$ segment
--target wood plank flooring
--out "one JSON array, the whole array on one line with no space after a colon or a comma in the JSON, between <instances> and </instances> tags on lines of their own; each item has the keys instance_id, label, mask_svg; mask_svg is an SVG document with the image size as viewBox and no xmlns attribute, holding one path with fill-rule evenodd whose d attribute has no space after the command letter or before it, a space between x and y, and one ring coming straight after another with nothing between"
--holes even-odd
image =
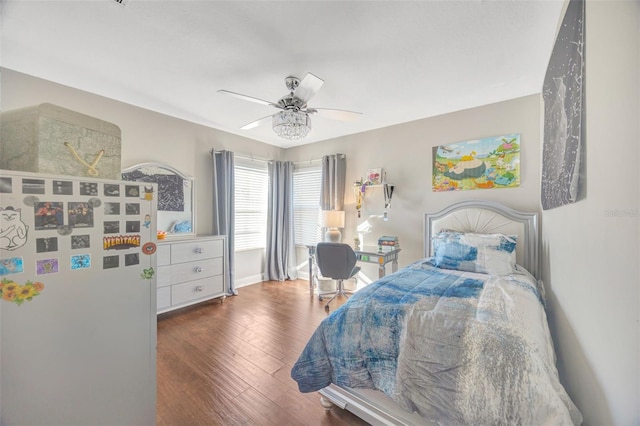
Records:
<instances>
[{"instance_id":1,"label":"wood plank flooring","mask_svg":"<svg viewBox=\"0 0 640 426\"><path fill-rule=\"evenodd\" d=\"M334 407L328 412L321 407L318 393L301 394L290 376L290 370L314 330L326 315L323 302L309 296L308 281L302 280L281 282L271 281L240 288L238 296L229 297L222 303L216 300L160 315L158 320L157 381L157 422L159 426L204 425L367 425L363 421L347 411Z\"/></svg>"}]
</instances>

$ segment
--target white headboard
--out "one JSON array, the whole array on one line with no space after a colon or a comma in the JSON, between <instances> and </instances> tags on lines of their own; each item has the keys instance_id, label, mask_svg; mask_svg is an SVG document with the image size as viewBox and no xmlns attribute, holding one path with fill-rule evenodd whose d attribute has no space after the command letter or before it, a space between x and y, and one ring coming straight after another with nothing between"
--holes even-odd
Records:
<instances>
[{"instance_id":1,"label":"white headboard","mask_svg":"<svg viewBox=\"0 0 640 426\"><path fill-rule=\"evenodd\" d=\"M432 247L431 238L443 229L461 232L488 233L498 233L517 236L516 255L517 263L526 268L534 277L539 278L538 242L538 228L537 213L520 212L496 202L488 201L464 201L453 204L438 212L425 214L424 235L424 255L429 258L432 254Z\"/></svg>"}]
</instances>

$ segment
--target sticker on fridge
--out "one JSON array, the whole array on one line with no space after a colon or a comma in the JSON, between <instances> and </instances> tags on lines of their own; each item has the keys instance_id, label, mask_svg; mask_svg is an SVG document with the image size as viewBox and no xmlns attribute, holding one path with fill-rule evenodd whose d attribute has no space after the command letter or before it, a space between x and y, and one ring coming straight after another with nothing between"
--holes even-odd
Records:
<instances>
[{"instance_id":1,"label":"sticker on fridge","mask_svg":"<svg viewBox=\"0 0 640 426\"><path fill-rule=\"evenodd\" d=\"M21 247L26 243L28 227L22 220L20 208L16 209L10 206L6 208L0 207L0 249L11 251Z\"/></svg>"}]
</instances>

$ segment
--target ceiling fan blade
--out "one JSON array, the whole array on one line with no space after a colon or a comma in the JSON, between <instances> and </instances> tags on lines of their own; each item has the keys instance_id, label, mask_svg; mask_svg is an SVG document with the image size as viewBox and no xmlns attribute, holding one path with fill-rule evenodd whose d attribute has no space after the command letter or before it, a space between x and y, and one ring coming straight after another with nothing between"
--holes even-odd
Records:
<instances>
[{"instance_id":1,"label":"ceiling fan blade","mask_svg":"<svg viewBox=\"0 0 640 426\"><path fill-rule=\"evenodd\" d=\"M360 117L363 114L359 112L335 109L319 108L310 108L306 110L308 113L331 119L343 121L354 121Z\"/></svg>"},{"instance_id":2,"label":"ceiling fan blade","mask_svg":"<svg viewBox=\"0 0 640 426\"><path fill-rule=\"evenodd\" d=\"M279 107L277 104L257 98L237 93L220 89L222 90L218 90L219 93L227 94L243 100L244 100L264 105Z\"/></svg>"},{"instance_id":3,"label":"ceiling fan blade","mask_svg":"<svg viewBox=\"0 0 640 426\"><path fill-rule=\"evenodd\" d=\"M301 99L306 104L320 89L325 81L311 73L307 73L303 79L302 79L297 87L294 92L295 96Z\"/></svg>"},{"instance_id":4,"label":"ceiling fan blade","mask_svg":"<svg viewBox=\"0 0 640 426\"><path fill-rule=\"evenodd\" d=\"M264 117L249 123L245 125L240 128L242 130L249 130L264 124L267 124L272 119L272 115L271 115Z\"/></svg>"}]
</instances>

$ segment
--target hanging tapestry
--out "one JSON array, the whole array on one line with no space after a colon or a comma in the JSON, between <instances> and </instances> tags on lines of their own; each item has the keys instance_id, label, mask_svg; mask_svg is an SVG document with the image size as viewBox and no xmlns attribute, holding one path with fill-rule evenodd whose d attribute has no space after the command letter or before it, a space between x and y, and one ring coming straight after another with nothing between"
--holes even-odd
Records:
<instances>
[{"instance_id":1,"label":"hanging tapestry","mask_svg":"<svg viewBox=\"0 0 640 426\"><path fill-rule=\"evenodd\" d=\"M577 201L580 195L580 187L583 183L580 179L581 162L584 148L584 131L583 127L584 103L584 2L580 0L571 0L562 23L548 66L543 87L544 113L544 135L541 186L541 200L543 209L547 210Z\"/></svg>"}]
</instances>

